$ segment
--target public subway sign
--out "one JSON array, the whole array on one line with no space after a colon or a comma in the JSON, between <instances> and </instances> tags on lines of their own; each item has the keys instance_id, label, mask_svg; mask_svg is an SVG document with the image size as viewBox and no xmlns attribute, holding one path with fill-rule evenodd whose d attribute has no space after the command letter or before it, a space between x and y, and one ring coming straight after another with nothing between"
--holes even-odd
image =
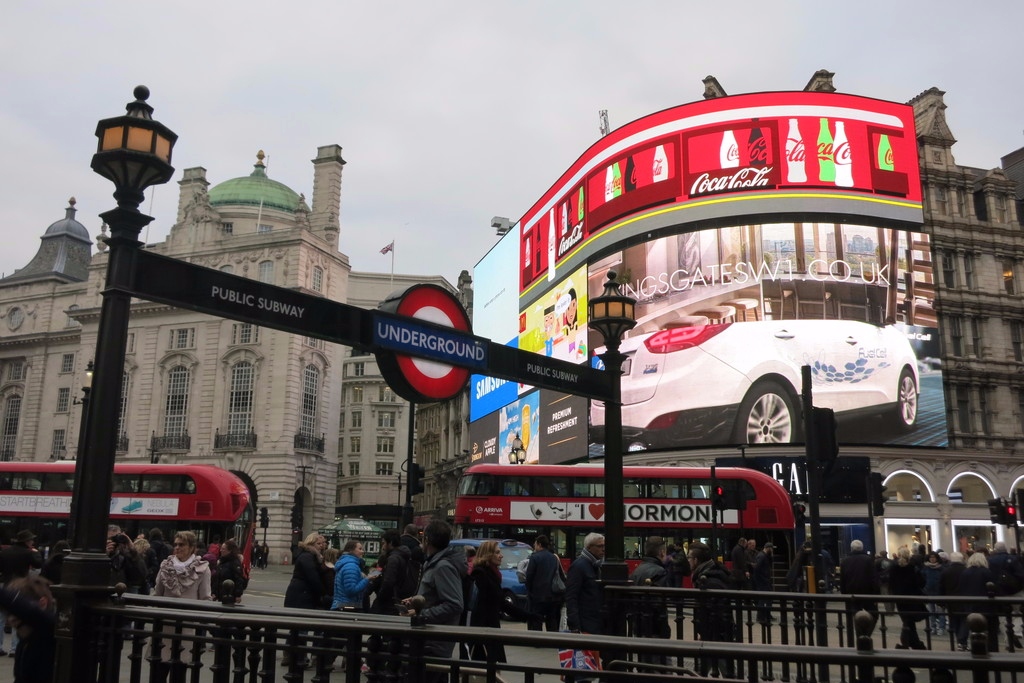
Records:
<instances>
[{"instance_id":1,"label":"public subway sign","mask_svg":"<svg viewBox=\"0 0 1024 683\"><path fill-rule=\"evenodd\" d=\"M603 501L579 502L532 500L509 502L508 520L514 522L526 522L603 523L605 519L606 506ZM624 518L627 524L687 526L708 527L712 522L712 507L706 502L670 502L658 503L625 501L624 506ZM498 521L504 519L504 509L499 505L480 505L473 511L470 523ZM725 525L738 525L738 514L736 510L727 510L718 512L718 523Z\"/></svg>"},{"instance_id":2,"label":"public subway sign","mask_svg":"<svg viewBox=\"0 0 1024 683\"><path fill-rule=\"evenodd\" d=\"M843 94L810 92L772 92L717 98L671 108L633 121L601 138L577 160L520 220L520 282L523 293L539 282L553 282L614 245L654 231L677 232L710 226L726 218L758 217L756 221L809 219L844 220L856 215L861 223L917 230L924 219L913 111L908 105Z\"/></svg>"},{"instance_id":3,"label":"public subway sign","mask_svg":"<svg viewBox=\"0 0 1024 683\"><path fill-rule=\"evenodd\" d=\"M136 250L131 285L123 289L132 296L195 311L321 339L375 353L384 377L401 397L415 401L438 401L455 396L467 385L470 371L484 372L496 378L570 392L605 401L611 396L609 374L511 348L472 335L468 314L453 293L434 285L418 284L388 299L376 312L317 296L200 266L149 251Z\"/></svg>"}]
</instances>

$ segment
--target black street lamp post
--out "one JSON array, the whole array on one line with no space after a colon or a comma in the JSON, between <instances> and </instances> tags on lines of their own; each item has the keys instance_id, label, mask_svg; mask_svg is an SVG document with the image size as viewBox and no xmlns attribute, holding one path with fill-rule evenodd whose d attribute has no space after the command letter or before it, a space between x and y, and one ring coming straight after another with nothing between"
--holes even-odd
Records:
<instances>
[{"instance_id":1,"label":"black street lamp post","mask_svg":"<svg viewBox=\"0 0 1024 683\"><path fill-rule=\"evenodd\" d=\"M117 207L100 215L110 227L108 262L96 343L95 369L86 418L86 444L76 463L72 508L78 516L70 539L73 552L66 558L63 573L64 593L59 598L57 671L54 680L94 680L97 664L84 621L74 619L74 612L83 602L107 591L110 583L110 565L105 549L118 431L118 419L131 301L130 288L135 275L134 263L141 229L153 220L138 210L148 186L165 183L172 177L171 154L177 135L151 117L153 108L146 103L150 91L144 86L137 86L123 116L102 120L97 125L98 147L90 165L96 173L114 182Z\"/></svg>"},{"instance_id":2,"label":"black street lamp post","mask_svg":"<svg viewBox=\"0 0 1024 683\"><path fill-rule=\"evenodd\" d=\"M610 376L610 398L605 403L605 451L604 460L605 494L606 557L601 569L601 580L612 583L625 583L628 579L628 567L625 562L623 480L623 455L621 387L622 368L625 357L619 350L623 335L635 326L635 299L621 295L615 272L610 271L601 296L590 298L588 325L601 334L607 350L599 356Z\"/></svg>"}]
</instances>

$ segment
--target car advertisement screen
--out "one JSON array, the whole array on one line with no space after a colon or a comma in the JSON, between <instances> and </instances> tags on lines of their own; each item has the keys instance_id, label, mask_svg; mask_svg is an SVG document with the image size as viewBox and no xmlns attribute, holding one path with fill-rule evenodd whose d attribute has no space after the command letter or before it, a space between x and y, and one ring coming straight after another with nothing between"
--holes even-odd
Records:
<instances>
[{"instance_id":1,"label":"car advertisement screen","mask_svg":"<svg viewBox=\"0 0 1024 683\"><path fill-rule=\"evenodd\" d=\"M627 449L645 450L695 446L803 442L800 396L802 366L811 366L814 405L836 410L841 443L945 446L947 438L938 342L931 290L930 248L923 234L842 223L777 223L739 226L676 234L627 248L612 260L623 293L635 298L637 323L620 346L626 358L622 383L622 420ZM595 401L591 408L591 454L603 440L604 405ZM610 267L590 269L590 296L599 295ZM600 355L602 341L592 332L591 344Z\"/></svg>"},{"instance_id":2,"label":"car advertisement screen","mask_svg":"<svg viewBox=\"0 0 1024 683\"><path fill-rule=\"evenodd\" d=\"M582 155L520 220L519 267L523 306L553 283L619 243L647 239L656 231L700 228L750 216L750 220L789 220L810 215L839 221L861 215L870 224L915 230L922 222L922 201L912 107L906 105L835 93L783 92L722 97L676 107L636 120L604 136Z\"/></svg>"}]
</instances>

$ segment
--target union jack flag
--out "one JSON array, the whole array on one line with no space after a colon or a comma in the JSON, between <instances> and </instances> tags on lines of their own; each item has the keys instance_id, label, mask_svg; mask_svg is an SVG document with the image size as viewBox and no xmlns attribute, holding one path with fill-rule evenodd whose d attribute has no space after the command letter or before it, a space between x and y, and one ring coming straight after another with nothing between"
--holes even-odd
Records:
<instances>
[{"instance_id":1,"label":"union jack flag","mask_svg":"<svg viewBox=\"0 0 1024 683\"><path fill-rule=\"evenodd\" d=\"M393 251L394 247L394 241L391 242L391 243L381 249L380 252L382 255L386 255L388 252Z\"/></svg>"}]
</instances>

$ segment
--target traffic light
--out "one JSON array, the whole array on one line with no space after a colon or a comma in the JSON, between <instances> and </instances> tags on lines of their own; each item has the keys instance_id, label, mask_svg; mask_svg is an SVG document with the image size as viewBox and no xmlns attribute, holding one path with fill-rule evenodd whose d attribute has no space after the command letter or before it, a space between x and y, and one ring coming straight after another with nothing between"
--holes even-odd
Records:
<instances>
[{"instance_id":1,"label":"traffic light","mask_svg":"<svg viewBox=\"0 0 1024 683\"><path fill-rule=\"evenodd\" d=\"M824 472L828 472L834 465L838 457L839 449L837 434L837 425L834 410L826 408L812 407L813 432L813 442L819 463Z\"/></svg>"},{"instance_id":2,"label":"traffic light","mask_svg":"<svg viewBox=\"0 0 1024 683\"><path fill-rule=\"evenodd\" d=\"M792 508L794 516L795 522L798 525L802 525L806 523L806 518L807 508L804 502L796 501L792 503Z\"/></svg>"},{"instance_id":3,"label":"traffic light","mask_svg":"<svg viewBox=\"0 0 1024 683\"><path fill-rule=\"evenodd\" d=\"M424 493L425 489L424 484L424 479L425 471L423 465L412 463L410 467L409 488L410 496L413 496L417 494Z\"/></svg>"},{"instance_id":4,"label":"traffic light","mask_svg":"<svg viewBox=\"0 0 1024 683\"><path fill-rule=\"evenodd\" d=\"M1015 526L1017 524L1018 512L1017 506L1011 501L1003 499L1004 520L1004 524L1011 526Z\"/></svg>"},{"instance_id":5,"label":"traffic light","mask_svg":"<svg viewBox=\"0 0 1024 683\"><path fill-rule=\"evenodd\" d=\"M711 500L713 509L718 510L723 510L727 509L727 504L725 490L722 485L716 485L712 492L712 498Z\"/></svg>"},{"instance_id":6,"label":"traffic light","mask_svg":"<svg viewBox=\"0 0 1024 683\"><path fill-rule=\"evenodd\" d=\"M267 507L261 507L259 511L260 515L260 527L265 529L269 527L269 515Z\"/></svg>"},{"instance_id":7,"label":"traffic light","mask_svg":"<svg viewBox=\"0 0 1024 683\"><path fill-rule=\"evenodd\" d=\"M1024 488L1019 488L1015 490L1016 504L1016 510L1018 519L1020 522L1024 522Z\"/></svg>"},{"instance_id":8,"label":"traffic light","mask_svg":"<svg viewBox=\"0 0 1024 683\"><path fill-rule=\"evenodd\" d=\"M1002 499L998 498L994 499L989 499L988 504L990 515L990 522L993 524L1003 524L1003 512Z\"/></svg>"},{"instance_id":9,"label":"traffic light","mask_svg":"<svg viewBox=\"0 0 1024 683\"><path fill-rule=\"evenodd\" d=\"M296 504L291 507L291 526L293 530L301 530L303 526L303 515L301 505Z\"/></svg>"},{"instance_id":10,"label":"traffic light","mask_svg":"<svg viewBox=\"0 0 1024 683\"><path fill-rule=\"evenodd\" d=\"M880 516L884 515L884 506L887 499L887 488L883 483L883 477L881 473L875 473L873 472L868 474L867 488L869 493L869 500L871 507L871 514L874 516Z\"/></svg>"}]
</instances>

